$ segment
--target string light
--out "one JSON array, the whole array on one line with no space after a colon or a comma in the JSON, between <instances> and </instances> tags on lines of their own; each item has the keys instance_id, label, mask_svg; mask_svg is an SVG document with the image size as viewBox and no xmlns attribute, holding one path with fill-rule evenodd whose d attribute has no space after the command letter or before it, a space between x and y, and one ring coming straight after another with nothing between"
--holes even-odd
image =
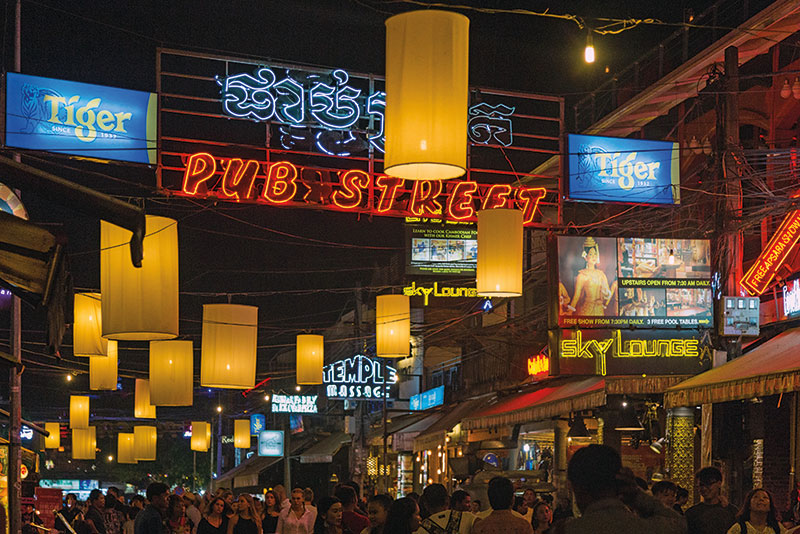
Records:
<instances>
[{"instance_id":1,"label":"string light","mask_svg":"<svg viewBox=\"0 0 800 534\"><path fill-rule=\"evenodd\" d=\"M584 58L585 62L590 64L595 62L595 49L593 45L592 33L591 29L587 34L587 38L586 45L584 52Z\"/></svg>"}]
</instances>

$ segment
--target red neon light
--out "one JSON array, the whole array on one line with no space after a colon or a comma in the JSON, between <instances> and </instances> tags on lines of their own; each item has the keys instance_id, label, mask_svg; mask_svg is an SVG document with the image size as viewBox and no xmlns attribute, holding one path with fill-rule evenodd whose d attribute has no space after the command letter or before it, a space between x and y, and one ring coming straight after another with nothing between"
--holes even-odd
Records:
<instances>
[{"instance_id":1,"label":"red neon light","mask_svg":"<svg viewBox=\"0 0 800 534\"><path fill-rule=\"evenodd\" d=\"M382 192L378 203L377 210L380 213L384 213L393 208L394 203L399 191L404 184L404 180L400 178L383 175L377 177L375 181L376 187Z\"/></svg>"},{"instance_id":2,"label":"red neon light","mask_svg":"<svg viewBox=\"0 0 800 534\"><path fill-rule=\"evenodd\" d=\"M262 195L264 199L271 203L282 204L291 201L297 193L297 186L296 181L298 173L296 167L292 164L288 162L276 162L269 167L265 187Z\"/></svg>"},{"instance_id":3,"label":"red neon light","mask_svg":"<svg viewBox=\"0 0 800 534\"><path fill-rule=\"evenodd\" d=\"M412 193L410 205L409 209L414 216L426 216L426 210L428 215L441 215L442 211L442 206L436 199L442 192L443 186L441 181L419 180L421 181L415 181Z\"/></svg>"},{"instance_id":4,"label":"red neon light","mask_svg":"<svg viewBox=\"0 0 800 534\"><path fill-rule=\"evenodd\" d=\"M796 210L787 214L778 229L754 263L741 280L741 285L753 296L761 295L765 291L788 256L791 251L800 239L800 210Z\"/></svg>"},{"instance_id":5,"label":"red neon light","mask_svg":"<svg viewBox=\"0 0 800 534\"><path fill-rule=\"evenodd\" d=\"M271 377L268 377L255 385L255 386L249 389L242 391L242 394L245 398L251 392L259 388L271 380Z\"/></svg>"},{"instance_id":6,"label":"red neon light","mask_svg":"<svg viewBox=\"0 0 800 534\"><path fill-rule=\"evenodd\" d=\"M495 184L490 187L485 197L483 204L482 209L487 210L485 209L503 208L508 207L509 201L509 195L511 194L512 190L511 186L507 184Z\"/></svg>"},{"instance_id":7,"label":"red neon light","mask_svg":"<svg viewBox=\"0 0 800 534\"><path fill-rule=\"evenodd\" d=\"M543 354L537 354L539 355L528 357L527 364L528 375L539 378L549 376L549 372L550 360L548 356Z\"/></svg>"},{"instance_id":8,"label":"red neon light","mask_svg":"<svg viewBox=\"0 0 800 534\"><path fill-rule=\"evenodd\" d=\"M221 189L224 195L239 201L243 198L250 198L256 175L259 168L259 163L253 160L249 160L245 163L240 158L230 159L224 171L221 182Z\"/></svg>"},{"instance_id":9,"label":"red neon light","mask_svg":"<svg viewBox=\"0 0 800 534\"><path fill-rule=\"evenodd\" d=\"M369 176L366 172L359 170L348 170L342 174L341 179L342 189L336 191L332 193L332 199L334 204L343 209L348 209L358 207L362 201L362 189L366 189L369 184Z\"/></svg>"},{"instance_id":10,"label":"red neon light","mask_svg":"<svg viewBox=\"0 0 800 534\"><path fill-rule=\"evenodd\" d=\"M197 196L199 186L211 178L216 171L216 162L213 156L207 153L202 152L191 155L188 159L184 174L182 190L185 193L192 196Z\"/></svg>"},{"instance_id":11,"label":"red neon light","mask_svg":"<svg viewBox=\"0 0 800 534\"><path fill-rule=\"evenodd\" d=\"M454 219L459 220L470 219L475 217L475 210L473 206L474 200L473 196L478 189L478 183L471 181L457 182L451 192L447 205L447 209Z\"/></svg>"},{"instance_id":12,"label":"red neon light","mask_svg":"<svg viewBox=\"0 0 800 534\"><path fill-rule=\"evenodd\" d=\"M538 210L538 207L541 200L544 199L547 192L546 188L540 187L536 188L521 188L517 189L517 200L523 202L523 224L526 225L532 223Z\"/></svg>"}]
</instances>

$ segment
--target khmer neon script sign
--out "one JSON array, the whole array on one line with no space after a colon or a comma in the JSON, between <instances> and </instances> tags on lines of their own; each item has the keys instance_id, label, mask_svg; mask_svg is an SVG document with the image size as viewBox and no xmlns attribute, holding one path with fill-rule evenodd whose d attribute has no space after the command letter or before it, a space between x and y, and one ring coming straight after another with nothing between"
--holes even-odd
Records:
<instances>
[{"instance_id":1,"label":"khmer neon script sign","mask_svg":"<svg viewBox=\"0 0 800 534\"><path fill-rule=\"evenodd\" d=\"M753 296L761 295L771 283L780 267L786 260L800 238L800 210L794 210L787 215L774 235L741 280L741 285Z\"/></svg>"},{"instance_id":2,"label":"khmer neon script sign","mask_svg":"<svg viewBox=\"0 0 800 534\"><path fill-rule=\"evenodd\" d=\"M524 224L532 224L540 213L539 204L546 194L546 188L497 184L487 185L468 180L430 181L409 181L399 178L370 173L357 169L335 171L298 166L287 161L268 162L235 158L217 158L205 151L188 156L185 166L180 194L200 198L214 198L234 202L258 203L276 206L296 206L385 216L443 218L448 220L475 221L477 209L514 208L522 211Z\"/></svg>"}]
</instances>

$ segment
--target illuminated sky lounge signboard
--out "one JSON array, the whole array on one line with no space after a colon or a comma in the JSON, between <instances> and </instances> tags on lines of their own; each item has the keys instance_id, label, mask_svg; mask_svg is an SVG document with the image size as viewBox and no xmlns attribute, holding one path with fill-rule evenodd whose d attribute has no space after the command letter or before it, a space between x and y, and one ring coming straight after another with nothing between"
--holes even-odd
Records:
<instances>
[{"instance_id":1,"label":"illuminated sky lounge signboard","mask_svg":"<svg viewBox=\"0 0 800 534\"><path fill-rule=\"evenodd\" d=\"M359 354L355 356L328 364L323 369L323 383L325 387L326 396L330 399L357 399L366 400L387 398L391 398L391 386L398 381L396 368L387 365L382 361Z\"/></svg>"}]
</instances>

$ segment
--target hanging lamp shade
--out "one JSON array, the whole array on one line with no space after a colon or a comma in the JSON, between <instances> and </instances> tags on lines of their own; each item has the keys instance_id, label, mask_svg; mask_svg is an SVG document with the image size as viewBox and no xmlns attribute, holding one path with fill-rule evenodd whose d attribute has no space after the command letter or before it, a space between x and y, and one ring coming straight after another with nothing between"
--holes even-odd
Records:
<instances>
[{"instance_id":1,"label":"hanging lamp shade","mask_svg":"<svg viewBox=\"0 0 800 534\"><path fill-rule=\"evenodd\" d=\"M201 385L207 387L235 389L253 388L255 384L257 332L258 308L253 306L226 304L205 304L203 308L202 342L201 353Z\"/></svg>"},{"instance_id":2,"label":"hanging lamp shade","mask_svg":"<svg viewBox=\"0 0 800 534\"><path fill-rule=\"evenodd\" d=\"M134 464L138 463L135 457L134 443L135 443L134 433L118 433L117 456L117 462L120 464Z\"/></svg>"},{"instance_id":3,"label":"hanging lamp shade","mask_svg":"<svg viewBox=\"0 0 800 534\"><path fill-rule=\"evenodd\" d=\"M117 342L112 340L108 344L109 354L106 356L93 356L89 357L89 384L91 390L116 390L118 379L118 365Z\"/></svg>"},{"instance_id":4,"label":"hanging lamp shade","mask_svg":"<svg viewBox=\"0 0 800 534\"><path fill-rule=\"evenodd\" d=\"M108 340L102 337L101 293L77 293L74 297L73 347L73 354L78 357L103 356L108 355Z\"/></svg>"},{"instance_id":5,"label":"hanging lamp shade","mask_svg":"<svg viewBox=\"0 0 800 534\"><path fill-rule=\"evenodd\" d=\"M437 10L409 11L386 20L386 41L385 174L411 180L440 180L458 177L465 173L467 161L469 19L461 14Z\"/></svg>"},{"instance_id":6,"label":"hanging lamp shade","mask_svg":"<svg viewBox=\"0 0 800 534\"><path fill-rule=\"evenodd\" d=\"M92 426L85 429L72 429L72 459L79 460L94 460L96 457L96 427Z\"/></svg>"},{"instance_id":7,"label":"hanging lamp shade","mask_svg":"<svg viewBox=\"0 0 800 534\"><path fill-rule=\"evenodd\" d=\"M150 385L150 402L157 406L193 406L193 341L175 340L169 341L150 341L150 365L149 369Z\"/></svg>"},{"instance_id":8,"label":"hanging lamp shade","mask_svg":"<svg viewBox=\"0 0 800 534\"><path fill-rule=\"evenodd\" d=\"M383 295L377 297L376 306L376 352L379 357L394 358L407 357L409 353L410 341L410 300L408 296L402 295Z\"/></svg>"},{"instance_id":9,"label":"hanging lamp shade","mask_svg":"<svg viewBox=\"0 0 800 534\"><path fill-rule=\"evenodd\" d=\"M521 210L503 208L478 211L478 250L476 278L478 295L488 297L516 297L522 295L523 241L523 215Z\"/></svg>"},{"instance_id":10,"label":"hanging lamp shade","mask_svg":"<svg viewBox=\"0 0 800 534\"><path fill-rule=\"evenodd\" d=\"M234 420L234 444L235 448L250 448L251 444L250 422L249 418L244 420Z\"/></svg>"},{"instance_id":11,"label":"hanging lamp shade","mask_svg":"<svg viewBox=\"0 0 800 534\"><path fill-rule=\"evenodd\" d=\"M150 382L145 379L136 379L135 384L135 395L134 418L156 419L156 406L152 404Z\"/></svg>"},{"instance_id":12,"label":"hanging lamp shade","mask_svg":"<svg viewBox=\"0 0 800 534\"><path fill-rule=\"evenodd\" d=\"M49 436L46 436L44 440L46 449L57 449L61 447L60 438L60 424L57 422L46 422L45 425L45 429L49 434Z\"/></svg>"},{"instance_id":13,"label":"hanging lamp shade","mask_svg":"<svg viewBox=\"0 0 800 534\"><path fill-rule=\"evenodd\" d=\"M324 337L320 335L302 334L297 336L296 345L296 383L300 385L319 385L323 383L324 349Z\"/></svg>"},{"instance_id":14,"label":"hanging lamp shade","mask_svg":"<svg viewBox=\"0 0 800 534\"><path fill-rule=\"evenodd\" d=\"M89 426L89 396L78 396L72 395L70 398L70 429L87 429Z\"/></svg>"},{"instance_id":15,"label":"hanging lamp shade","mask_svg":"<svg viewBox=\"0 0 800 534\"><path fill-rule=\"evenodd\" d=\"M155 426L134 426L134 456L137 461L152 461L156 460L157 430Z\"/></svg>"},{"instance_id":16,"label":"hanging lamp shade","mask_svg":"<svg viewBox=\"0 0 800 534\"><path fill-rule=\"evenodd\" d=\"M101 264L102 330L103 336L109 339L126 340L154 340L175 338L178 334L178 245L177 222L172 219L147 215L144 242L142 268L136 268L132 265L129 244L132 232L101 220Z\"/></svg>"},{"instance_id":17,"label":"hanging lamp shade","mask_svg":"<svg viewBox=\"0 0 800 534\"><path fill-rule=\"evenodd\" d=\"M191 451L207 452L210 446L211 430L210 423L203 421L192 421Z\"/></svg>"}]
</instances>

